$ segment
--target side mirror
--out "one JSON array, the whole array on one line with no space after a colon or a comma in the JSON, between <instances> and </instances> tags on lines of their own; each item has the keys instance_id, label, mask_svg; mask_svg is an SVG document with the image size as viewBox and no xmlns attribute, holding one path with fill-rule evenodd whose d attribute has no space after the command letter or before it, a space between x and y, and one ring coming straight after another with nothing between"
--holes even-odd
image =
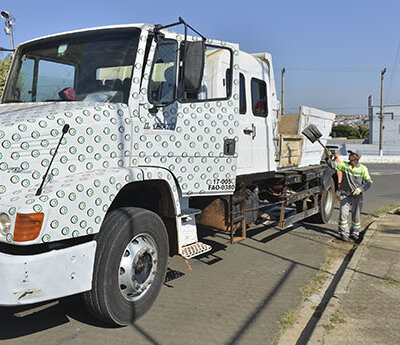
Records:
<instances>
[{"instance_id":1,"label":"side mirror","mask_svg":"<svg viewBox=\"0 0 400 345\"><path fill-rule=\"evenodd\" d=\"M195 42L185 42L185 49L184 72L184 91L190 93L197 93L200 89L202 82L204 70L205 50L205 45L204 41L197 41Z\"/></svg>"}]
</instances>

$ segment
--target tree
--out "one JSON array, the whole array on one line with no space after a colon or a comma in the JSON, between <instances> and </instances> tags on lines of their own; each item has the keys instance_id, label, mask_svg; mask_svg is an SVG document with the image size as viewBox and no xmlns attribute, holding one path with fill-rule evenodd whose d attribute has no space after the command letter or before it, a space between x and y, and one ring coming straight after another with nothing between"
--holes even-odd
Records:
<instances>
[{"instance_id":1,"label":"tree","mask_svg":"<svg viewBox=\"0 0 400 345\"><path fill-rule=\"evenodd\" d=\"M335 137L349 138L356 135L355 130L353 127L346 125L337 125L332 128L332 136Z\"/></svg>"},{"instance_id":2,"label":"tree","mask_svg":"<svg viewBox=\"0 0 400 345\"><path fill-rule=\"evenodd\" d=\"M11 67L12 57L11 55L8 55L2 59L0 57L0 97L2 95L6 81L10 67Z\"/></svg>"},{"instance_id":3,"label":"tree","mask_svg":"<svg viewBox=\"0 0 400 345\"><path fill-rule=\"evenodd\" d=\"M364 139L369 137L369 129L365 126L361 125L358 125L355 129L355 134L357 139Z\"/></svg>"},{"instance_id":4,"label":"tree","mask_svg":"<svg viewBox=\"0 0 400 345\"><path fill-rule=\"evenodd\" d=\"M331 136L336 137L344 137L348 139L364 139L369 137L369 131L367 127L363 125L358 125L357 127L353 127L348 125L337 125L332 128L332 131Z\"/></svg>"}]
</instances>

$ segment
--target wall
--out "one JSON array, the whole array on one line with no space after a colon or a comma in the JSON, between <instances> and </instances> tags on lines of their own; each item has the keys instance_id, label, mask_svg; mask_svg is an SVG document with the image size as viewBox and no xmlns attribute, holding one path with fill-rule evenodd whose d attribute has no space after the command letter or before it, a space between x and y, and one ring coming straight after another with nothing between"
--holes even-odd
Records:
<instances>
[{"instance_id":1,"label":"wall","mask_svg":"<svg viewBox=\"0 0 400 345\"><path fill-rule=\"evenodd\" d=\"M383 111L383 127L384 125L383 134L383 146L400 146L400 105L385 105ZM380 131L380 106L374 106L373 103L372 96L369 96L368 101L368 111L370 119L370 130L369 143L379 145ZM398 151L400 152L400 148Z\"/></svg>"}]
</instances>

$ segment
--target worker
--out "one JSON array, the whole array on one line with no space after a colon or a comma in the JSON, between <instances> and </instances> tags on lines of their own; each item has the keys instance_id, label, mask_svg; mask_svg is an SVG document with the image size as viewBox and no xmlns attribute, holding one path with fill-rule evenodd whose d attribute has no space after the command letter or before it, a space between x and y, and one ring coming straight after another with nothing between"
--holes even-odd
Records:
<instances>
[{"instance_id":1,"label":"worker","mask_svg":"<svg viewBox=\"0 0 400 345\"><path fill-rule=\"evenodd\" d=\"M331 168L342 172L342 179L338 191L340 198L340 212L339 223L338 225L340 238L344 241L349 242L358 241L360 236L361 222L360 222L363 199L363 193L371 187L372 181L367 167L359 163L361 156L360 150L348 150L349 156L349 162L339 162L335 161L335 157L331 157L326 161ZM350 210L352 214L352 224L349 231L348 220Z\"/></svg>"}]
</instances>

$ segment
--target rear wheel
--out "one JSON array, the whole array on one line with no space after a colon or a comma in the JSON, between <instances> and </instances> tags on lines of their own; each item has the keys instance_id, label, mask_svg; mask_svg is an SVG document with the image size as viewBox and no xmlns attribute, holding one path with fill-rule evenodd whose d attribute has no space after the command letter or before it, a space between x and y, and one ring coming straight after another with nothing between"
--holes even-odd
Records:
<instances>
[{"instance_id":1,"label":"rear wheel","mask_svg":"<svg viewBox=\"0 0 400 345\"><path fill-rule=\"evenodd\" d=\"M308 221L325 224L329 221L331 217L333 212L333 208L335 200L335 184L333 178L330 178L329 184L323 194L318 196L319 213L311 216L306 219ZM303 212L303 201L297 201L296 204L296 209L298 213ZM314 202L308 201L306 204L306 209L310 209L314 206Z\"/></svg>"},{"instance_id":2,"label":"rear wheel","mask_svg":"<svg viewBox=\"0 0 400 345\"><path fill-rule=\"evenodd\" d=\"M100 232L96 238L98 244L96 253L93 276L92 290L84 293L84 301L89 311L96 317L110 323L122 326L130 324L141 316L151 307L159 292L165 278L168 253L168 241L166 229L160 217L152 212L144 209L127 207L114 210L106 216Z\"/></svg>"},{"instance_id":3,"label":"rear wheel","mask_svg":"<svg viewBox=\"0 0 400 345\"><path fill-rule=\"evenodd\" d=\"M335 184L333 178L330 178L329 184L328 185L323 195L320 195L318 200L319 204L320 212L312 217L312 219L319 223L327 224L330 219L332 215L334 206L335 196Z\"/></svg>"}]
</instances>

